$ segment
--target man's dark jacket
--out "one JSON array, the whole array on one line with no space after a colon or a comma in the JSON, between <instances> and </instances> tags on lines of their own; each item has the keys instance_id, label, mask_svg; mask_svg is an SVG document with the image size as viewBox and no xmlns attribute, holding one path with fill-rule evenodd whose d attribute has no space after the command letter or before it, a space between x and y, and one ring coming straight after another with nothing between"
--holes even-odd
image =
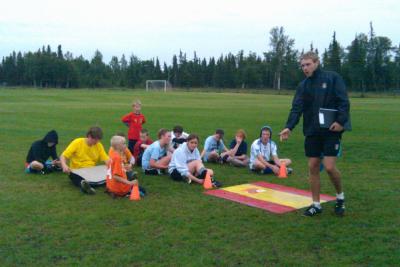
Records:
<instances>
[{"instance_id":1,"label":"man's dark jacket","mask_svg":"<svg viewBox=\"0 0 400 267\"><path fill-rule=\"evenodd\" d=\"M311 77L308 77L301 82L298 87L292 103L292 107L286 124L286 128L293 129L299 121L302 114L303 116L303 132L305 136L317 135L329 133L329 129L321 129L319 123L319 109L322 108L338 110L336 118L336 122L345 127L346 131L351 129L349 117L350 105L343 79L337 73L329 71L324 71L318 68L317 68Z\"/></svg>"},{"instance_id":2,"label":"man's dark jacket","mask_svg":"<svg viewBox=\"0 0 400 267\"><path fill-rule=\"evenodd\" d=\"M37 161L43 163L50 157L54 158L52 159L57 159L56 144L58 144L58 136L57 131L53 130L49 132L48 132L45 137L41 140L36 141L32 144L27 156L26 161L27 162L29 163L33 161ZM54 143L54 145L50 147L49 148L48 143Z\"/></svg>"}]
</instances>

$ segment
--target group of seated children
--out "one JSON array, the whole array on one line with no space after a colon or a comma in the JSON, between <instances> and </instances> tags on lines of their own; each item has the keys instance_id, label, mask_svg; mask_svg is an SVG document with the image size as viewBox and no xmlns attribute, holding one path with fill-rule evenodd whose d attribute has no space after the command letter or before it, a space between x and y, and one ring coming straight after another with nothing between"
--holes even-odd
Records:
<instances>
[{"instance_id":1,"label":"group of seated children","mask_svg":"<svg viewBox=\"0 0 400 267\"><path fill-rule=\"evenodd\" d=\"M260 137L251 144L250 160L247 155L246 135L243 129L238 130L228 149L223 142L224 133L223 129L217 129L214 134L206 138L203 151L199 153L198 146L200 141L198 135L185 133L181 126L175 126L171 132L163 128L158 131L158 140L153 142L149 136L149 132L141 126L147 121L141 111L141 103L137 100L132 105L133 111L122 117L122 122L128 126L128 148L126 144L126 140L123 134L117 134L111 138L111 145L108 156L99 140L104 136L100 127L91 127L84 138L78 138L72 141L58 159L56 149L58 138L56 131L52 130L43 139L33 143L27 157L26 172L40 172L44 173L55 169L59 169L68 174L73 184L80 188L85 193L94 194L96 185L89 182L70 170L96 166L99 162L104 162L108 167L106 182L107 190L115 196L121 196L129 193L133 185L137 183L137 175L133 170L134 165L141 166L145 175L156 175L167 172L174 181L194 182L202 185L206 176L210 176L214 187L221 187L220 183L213 178L214 174L213 170L205 168L203 162L227 163L239 167L249 166L250 170L265 174L272 173L279 175L280 164L291 165L291 159L279 159L277 153L277 145L271 140L272 130L269 126L262 127L260 131ZM144 188L140 188L141 195L145 193ZM286 172L291 173L292 169L288 168ZM52 157L53 161L48 161L48 157Z\"/></svg>"}]
</instances>

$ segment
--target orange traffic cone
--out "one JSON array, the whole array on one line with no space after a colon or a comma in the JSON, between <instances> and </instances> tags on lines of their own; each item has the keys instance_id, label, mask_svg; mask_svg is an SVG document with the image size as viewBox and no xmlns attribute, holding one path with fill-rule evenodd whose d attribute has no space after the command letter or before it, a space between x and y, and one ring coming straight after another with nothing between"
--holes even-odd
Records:
<instances>
[{"instance_id":1,"label":"orange traffic cone","mask_svg":"<svg viewBox=\"0 0 400 267\"><path fill-rule=\"evenodd\" d=\"M281 162L279 173L278 177L281 178L287 178L287 171L285 162Z\"/></svg>"},{"instance_id":2,"label":"orange traffic cone","mask_svg":"<svg viewBox=\"0 0 400 267\"><path fill-rule=\"evenodd\" d=\"M139 187L138 183L132 186L132 188L130 196L130 200L134 200L136 201L140 200L140 196Z\"/></svg>"},{"instance_id":3,"label":"orange traffic cone","mask_svg":"<svg viewBox=\"0 0 400 267\"><path fill-rule=\"evenodd\" d=\"M205 179L203 183L204 190L205 189L211 189L213 188L211 178L209 171L207 171Z\"/></svg>"}]
</instances>

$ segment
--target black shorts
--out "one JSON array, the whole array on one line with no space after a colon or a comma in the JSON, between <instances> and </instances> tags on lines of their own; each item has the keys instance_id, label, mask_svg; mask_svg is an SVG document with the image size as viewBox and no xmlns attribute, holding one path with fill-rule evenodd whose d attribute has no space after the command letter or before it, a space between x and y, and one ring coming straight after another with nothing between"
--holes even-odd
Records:
<instances>
[{"instance_id":1,"label":"black shorts","mask_svg":"<svg viewBox=\"0 0 400 267\"><path fill-rule=\"evenodd\" d=\"M141 152L137 157L136 161L136 165L140 167L142 166L142 159L143 153Z\"/></svg>"},{"instance_id":2,"label":"black shorts","mask_svg":"<svg viewBox=\"0 0 400 267\"><path fill-rule=\"evenodd\" d=\"M183 181L185 180L183 176L175 169L174 168L170 175L171 178L175 181Z\"/></svg>"},{"instance_id":3,"label":"black shorts","mask_svg":"<svg viewBox=\"0 0 400 267\"><path fill-rule=\"evenodd\" d=\"M128 148L133 155L134 152L134 147L138 140L129 139L128 142Z\"/></svg>"},{"instance_id":4,"label":"black shorts","mask_svg":"<svg viewBox=\"0 0 400 267\"><path fill-rule=\"evenodd\" d=\"M337 157L340 149L341 135L339 134L332 134L330 135L320 135L306 136L304 144L306 157L313 157L330 156Z\"/></svg>"}]
</instances>

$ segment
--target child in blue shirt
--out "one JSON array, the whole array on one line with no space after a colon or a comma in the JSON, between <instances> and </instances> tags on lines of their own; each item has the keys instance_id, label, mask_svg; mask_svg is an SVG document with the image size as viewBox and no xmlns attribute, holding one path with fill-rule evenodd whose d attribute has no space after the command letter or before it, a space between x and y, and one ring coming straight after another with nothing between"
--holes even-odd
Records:
<instances>
[{"instance_id":1,"label":"child in blue shirt","mask_svg":"<svg viewBox=\"0 0 400 267\"><path fill-rule=\"evenodd\" d=\"M158 136L159 140L156 141L146 148L143 154L142 159L142 168L145 174L152 175L157 175L164 171L168 169L168 165L171 159L171 154L168 153L168 148L170 143L171 137L171 133L166 129L159 129Z\"/></svg>"},{"instance_id":2,"label":"child in blue shirt","mask_svg":"<svg viewBox=\"0 0 400 267\"><path fill-rule=\"evenodd\" d=\"M223 153L228 151L223 142L224 131L221 129L217 129L214 135L209 136L205 141L204 149L203 150L201 154L202 160L205 162L220 162L225 155Z\"/></svg>"}]
</instances>

